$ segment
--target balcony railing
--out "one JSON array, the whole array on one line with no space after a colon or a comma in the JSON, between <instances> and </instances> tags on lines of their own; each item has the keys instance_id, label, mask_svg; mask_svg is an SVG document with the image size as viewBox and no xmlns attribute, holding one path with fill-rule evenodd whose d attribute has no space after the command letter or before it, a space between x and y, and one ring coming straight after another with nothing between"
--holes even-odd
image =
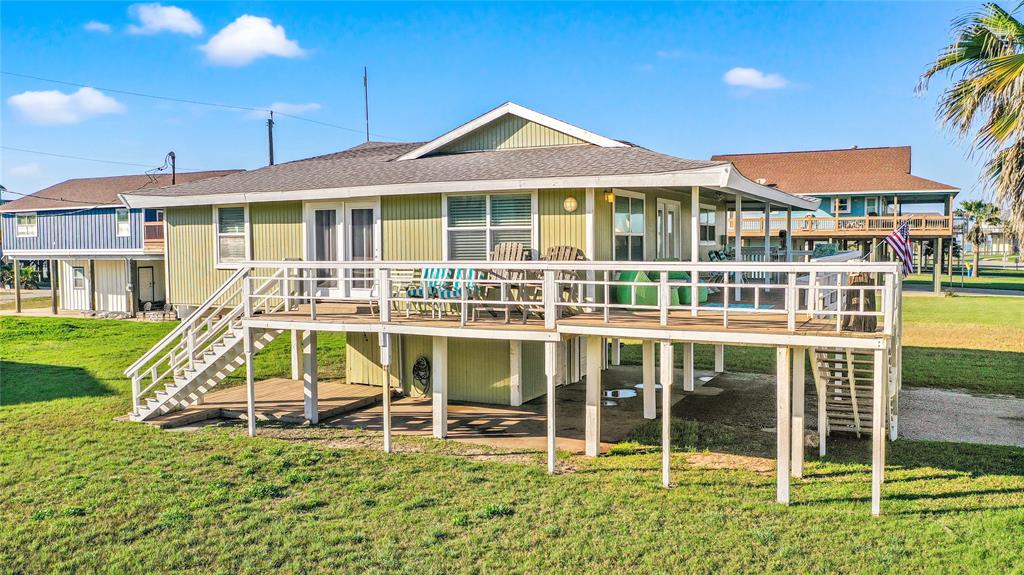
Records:
<instances>
[{"instance_id":1,"label":"balcony railing","mask_svg":"<svg viewBox=\"0 0 1024 575\"><path fill-rule=\"evenodd\" d=\"M891 215L887 216L797 217L792 218L792 236L823 237L873 237L887 234L905 221L909 221L911 234L953 235L953 216L933 215ZM743 237L758 237L764 235L764 216L760 217L744 217L741 223ZM770 222L770 234L775 235L781 230L786 229L786 217L771 217ZM728 221L728 236L735 236L734 216L730 214Z\"/></svg>"},{"instance_id":2,"label":"balcony railing","mask_svg":"<svg viewBox=\"0 0 1024 575\"><path fill-rule=\"evenodd\" d=\"M164 248L164 226L162 221L156 222L144 222L143 228L144 248L144 252L163 252Z\"/></svg>"}]
</instances>

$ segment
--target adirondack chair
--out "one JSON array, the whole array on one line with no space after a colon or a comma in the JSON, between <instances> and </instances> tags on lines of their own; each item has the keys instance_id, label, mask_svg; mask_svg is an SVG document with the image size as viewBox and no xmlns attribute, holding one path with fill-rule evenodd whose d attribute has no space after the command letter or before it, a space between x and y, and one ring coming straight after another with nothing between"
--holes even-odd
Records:
<instances>
[{"instance_id":1,"label":"adirondack chair","mask_svg":"<svg viewBox=\"0 0 1024 575\"><path fill-rule=\"evenodd\" d=\"M562 262L582 261L586 260L585 256L582 250L576 247L572 246L559 245L550 247L542 258L543 261ZM574 289L582 290L582 286L564 283L562 282L571 282L579 280L577 272L563 270L556 273L556 281L559 286L559 293L560 299L564 301L567 296L571 297ZM563 307L559 307L559 317L567 312L567 308ZM524 312L524 323L526 314ZM537 312L541 316L544 314Z\"/></svg>"},{"instance_id":2,"label":"adirondack chair","mask_svg":"<svg viewBox=\"0 0 1024 575\"><path fill-rule=\"evenodd\" d=\"M504 270L492 270L487 276L499 281L490 284L485 280L480 282L479 298L485 301L491 297L497 292L499 301L522 300L522 285L515 283L525 280L526 276L525 271L518 269L508 269ZM505 261L514 262L529 261L530 253L521 242L503 242L496 245L490 256L491 261ZM481 308L486 309L493 317L497 317L495 313L495 307L503 308L505 315L505 323L509 323L512 304L499 304L498 306L483 304L474 308L474 319L476 319L477 311Z\"/></svg>"}]
</instances>

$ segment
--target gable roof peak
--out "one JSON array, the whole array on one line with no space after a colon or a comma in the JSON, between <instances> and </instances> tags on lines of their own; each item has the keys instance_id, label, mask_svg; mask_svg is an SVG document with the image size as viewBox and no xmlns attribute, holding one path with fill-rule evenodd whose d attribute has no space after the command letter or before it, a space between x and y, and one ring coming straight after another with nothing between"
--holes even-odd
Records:
<instances>
[{"instance_id":1,"label":"gable roof peak","mask_svg":"<svg viewBox=\"0 0 1024 575\"><path fill-rule=\"evenodd\" d=\"M555 131L560 132L589 144L605 147L628 147L625 143L599 135L579 127L530 109L510 101L506 102L468 122L398 157L395 161L401 161L421 158L439 150L445 146L505 116L512 115Z\"/></svg>"}]
</instances>

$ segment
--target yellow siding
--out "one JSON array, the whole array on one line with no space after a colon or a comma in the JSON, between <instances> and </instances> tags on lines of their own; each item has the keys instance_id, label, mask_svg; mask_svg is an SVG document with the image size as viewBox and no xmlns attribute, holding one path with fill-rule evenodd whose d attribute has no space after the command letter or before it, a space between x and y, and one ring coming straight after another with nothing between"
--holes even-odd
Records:
<instances>
[{"instance_id":1,"label":"yellow siding","mask_svg":"<svg viewBox=\"0 0 1024 575\"><path fill-rule=\"evenodd\" d=\"M382 241L382 259L390 261L443 260L442 248L441 197L438 193L427 195L383 197L381 201Z\"/></svg>"},{"instance_id":2,"label":"yellow siding","mask_svg":"<svg viewBox=\"0 0 1024 575\"><path fill-rule=\"evenodd\" d=\"M378 336L376 333L361 332L346 332L346 383L352 383L381 386L384 380L384 372L380 362L380 352ZM398 373L393 370L392 379L392 387L398 387Z\"/></svg>"},{"instance_id":3,"label":"yellow siding","mask_svg":"<svg viewBox=\"0 0 1024 575\"><path fill-rule=\"evenodd\" d=\"M401 365L401 379L404 394L414 396L422 396L419 384L413 377L413 367L416 360L422 356L432 360L432 342L430 337L422 336L402 335L400 343Z\"/></svg>"},{"instance_id":4,"label":"yellow siding","mask_svg":"<svg viewBox=\"0 0 1024 575\"><path fill-rule=\"evenodd\" d=\"M512 115L506 115L482 127L439 149L437 153L454 153L480 151L585 144L583 140Z\"/></svg>"},{"instance_id":5,"label":"yellow siding","mask_svg":"<svg viewBox=\"0 0 1024 575\"><path fill-rule=\"evenodd\" d=\"M301 259L303 255L302 219L303 215L301 202L274 202L251 204L249 210L251 228L253 260L278 261L288 259Z\"/></svg>"},{"instance_id":6,"label":"yellow siding","mask_svg":"<svg viewBox=\"0 0 1024 575\"><path fill-rule=\"evenodd\" d=\"M613 211L613 204L605 200L605 193L610 190L602 189L596 189L595 194L594 217L594 227L596 255L592 259L603 261L607 261L612 260L613 250L613 223L612 219Z\"/></svg>"},{"instance_id":7,"label":"yellow siding","mask_svg":"<svg viewBox=\"0 0 1024 575\"><path fill-rule=\"evenodd\" d=\"M544 342L523 341L522 346L522 361L521 372L523 395L523 401L526 402L546 394L546 384Z\"/></svg>"},{"instance_id":8,"label":"yellow siding","mask_svg":"<svg viewBox=\"0 0 1024 575\"><path fill-rule=\"evenodd\" d=\"M213 209L209 206L195 206L191 207L169 208L165 211L167 235L165 244L166 248L166 263L170 289L168 297L170 304L196 306L202 304L210 294L223 284L233 271L216 269L214 263Z\"/></svg>"},{"instance_id":9,"label":"yellow siding","mask_svg":"<svg viewBox=\"0 0 1024 575\"><path fill-rule=\"evenodd\" d=\"M559 245L570 245L586 251L586 189L565 189L563 190L539 190L538 195L538 210L540 234L539 243L539 250L542 255L549 247ZM563 207L565 199L571 196L577 200L577 207L576 211L568 214Z\"/></svg>"}]
</instances>

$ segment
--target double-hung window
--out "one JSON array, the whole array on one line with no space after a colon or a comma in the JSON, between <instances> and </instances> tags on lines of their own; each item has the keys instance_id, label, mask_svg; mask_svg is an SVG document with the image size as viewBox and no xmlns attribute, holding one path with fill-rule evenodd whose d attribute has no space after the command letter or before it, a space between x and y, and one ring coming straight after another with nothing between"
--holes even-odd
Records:
<instances>
[{"instance_id":1,"label":"double-hung window","mask_svg":"<svg viewBox=\"0 0 1024 575\"><path fill-rule=\"evenodd\" d=\"M841 214L850 212L850 197L837 197L833 198L833 210L835 214Z\"/></svg>"},{"instance_id":2,"label":"double-hung window","mask_svg":"<svg viewBox=\"0 0 1024 575\"><path fill-rule=\"evenodd\" d=\"M246 215L244 206L233 206L229 207L220 207L216 209L217 255L217 262L222 264L227 263L233 263L245 261L247 254Z\"/></svg>"},{"instance_id":3,"label":"double-hung window","mask_svg":"<svg viewBox=\"0 0 1024 575\"><path fill-rule=\"evenodd\" d=\"M699 241L703 244L716 244L716 209L701 207L699 214Z\"/></svg>"},{"instance_id":4,"label":"double-hung window","mask_svg":"<svg viewBox=\"0 0 1024 575\"><path fill-rule=\"evenodd\" d=\"M16 217L16 237L37 237L37 217L36 213L19 213Z\"/></svg>"},{"instance_id":5,"label":"double-hung window","mask_svg":"<svg viewBox=\"0 0 1024 575\"><path fill-rule=\"evenodd\" d=\"M487 260L496 245L505 242L520 242L527 251L533 249L533 194L492 194L488 195L454 195L446 198L447 228L447 257L451 260Z\"/></svg>"},{"instance_id":6,"label":"double-hung window","mask_svg":"<svg viewBox=\"0 0 1024 575\"><path fill-rule=\"evenodd\" d=\"M85 268L82 266L72 266L72 285L73 289L77 290L86 289L86 281Z\"/></svg>"},{"instance_id":7,"label":"double-hung window","mask_svg":"<svg viewBox=\"0 0 1024 575\"><path fill-rule=\"evenodd\" d=\"M115 210L116 232L116 237L125 237L130 236L130 225L129 210L125 208L119 208Z\"/></svg>"},{"instance_id":8,"label":"double-hung window","mask_svg":"<svg viewBox=\"0 0 1024 575\"><path fill-rule=\"evenodd\" d=\"M617 193L614 197L614 259L618 261L640 261L644 260L645 203L643 197L627 195L621 195Z\"/></svg>"}]
</instances>

